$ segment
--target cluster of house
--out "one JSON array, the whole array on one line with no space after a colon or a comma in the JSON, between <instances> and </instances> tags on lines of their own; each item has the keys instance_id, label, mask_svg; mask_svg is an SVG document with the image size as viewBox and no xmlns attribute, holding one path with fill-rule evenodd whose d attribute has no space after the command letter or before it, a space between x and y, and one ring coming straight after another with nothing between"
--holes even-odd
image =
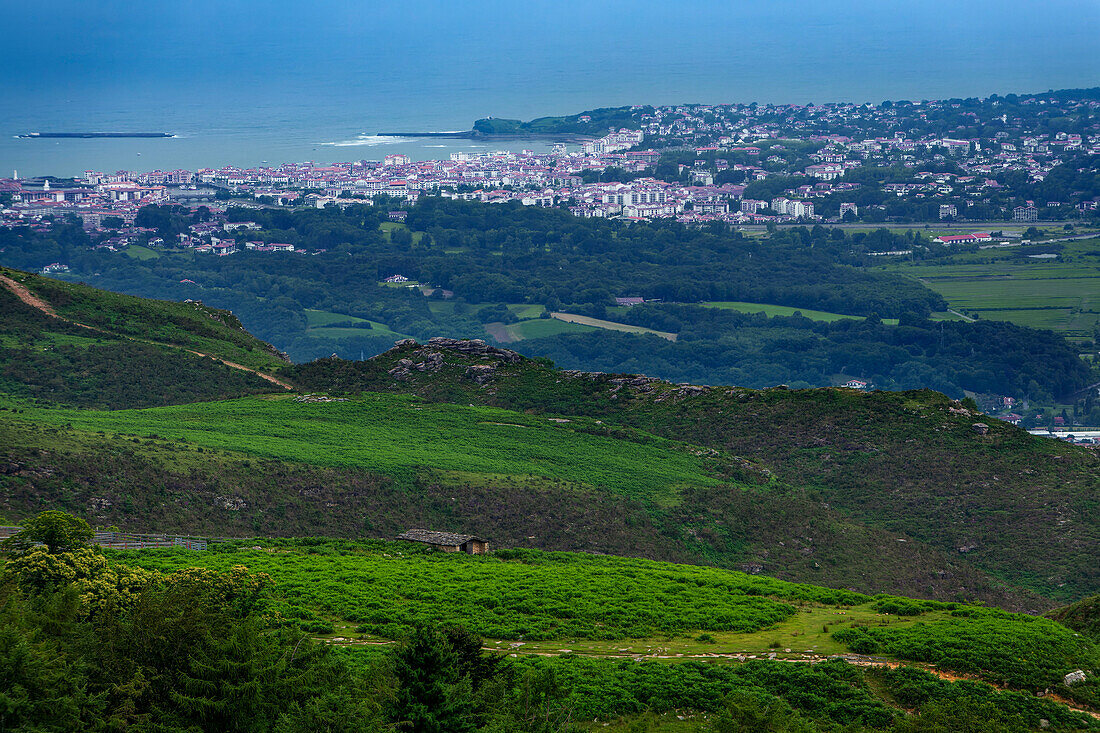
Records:
<instances>
[{"instance_id":1,"label":"cluster of house","mask_svg":"<svg viewBox=\"0 0 1100 733\"><path fill-rule=\"evenodd\" d=\"M929 134L912 137L900 128L895 105L698 105L631 108L634 127L613 130L572 150L562 143L546 153L521 152L453 153L445 160L413 160L405 154L386 155L384 160L320 164L312 162L243 168L230 166L197 170L86 172L81 180L60 187L44 179L0 179L0 196L9 201L0 213L0 226L38 225L50 218L72 213L92 230L114 216L130 226L140 206L171 201L188 201L220 190L268 204L324 206L383 195L412 203L422 195L440 195L496 203L567 207L578 216L634 220L674 217L688 224L719 220L737 224L823 220L823 198L834 221L887 209L882 203L857 205L860 185L845 175L854 169L877 165L912 171L881 186L882 192L903 199L937 204L940 219L966 218L969 208L1005 200L1006 186L1023 172L1030 183L1044 180L1053 169L1078 154L1100 154L1100 135L1029 129L1027 120L1009 118L993 101L983 117L971 111L957 113L965 120L997 130L982 138ZM1067 201L1015 201L995 214L1021 222L1038 221L1070 207L1085 211L1100 209L1100 198L1071 191ZM799 175L808 181L765 200L743 196L747 185L777 175ZM1033 98L1025 101L1051 114L1087 111L1094 119L1100 110L1100 101ZM694 162L678 163L676 181L644 176L669 152L695 157ZM911 105L907 114L924 120L963 105L951 100ZM610 169L625 171L627 181L592 183ZM859 136L861 129L882 134ZM995 215L985 206L982 219Z\"/></svg>"}]
</instances>

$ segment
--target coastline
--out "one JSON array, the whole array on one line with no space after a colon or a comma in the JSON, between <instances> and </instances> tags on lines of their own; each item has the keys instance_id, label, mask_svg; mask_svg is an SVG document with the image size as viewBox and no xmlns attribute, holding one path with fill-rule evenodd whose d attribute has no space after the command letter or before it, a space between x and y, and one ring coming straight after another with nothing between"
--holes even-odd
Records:
<instances>
[{"instance_id":1,"label":"coastline","mask_svg":"<svg viewBox=\"0 0 1100 733\"><path fill-rule=\"evenodd\" d=\"M526 132L522 133L485 133L474 130L467 131L447 132L379 132L375 134L380 137L434 138L457 139L514 141L526 139L569 143L570 142L584 142L597 139L590 135L563 132L553 133Z\"/></svg>"}]
</instances>

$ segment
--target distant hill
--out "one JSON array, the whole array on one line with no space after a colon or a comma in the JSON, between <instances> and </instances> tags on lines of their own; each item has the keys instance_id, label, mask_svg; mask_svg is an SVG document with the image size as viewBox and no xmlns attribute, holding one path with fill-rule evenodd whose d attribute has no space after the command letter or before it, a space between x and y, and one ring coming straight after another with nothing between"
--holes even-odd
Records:
<instances>
[{"instance_id":1,"label":"distant hill","mask_svg":"<svg viewBox=\"0 0 1100 733\"><path fill-rule=\"evenodd\" d=\"M247 333L231 313L192 303L177 303L126 296L0 267L0 389L4 394L59 404L99 408L137 407L180 403L283 390L281 385L259 375L283 366L284 358L272 347Z\"/></svg>"},{"instance_id":2,"label":"distant hill","mask_svg":"<svg viewBox=\"0 0 1100 733\"><path fill-rule=\"evenodd\" d=\"M555 116L538 118L525 122L520 120L503 118L485 118L477 120L472 129L483 134L507 134L511 135L528 133L541 134L574 134L598 136L606 135L611 128L638 128L641 115L653 112L653 107L618 107L616 108L602 108L566 116Z\"/></svg>"}]
</instances>

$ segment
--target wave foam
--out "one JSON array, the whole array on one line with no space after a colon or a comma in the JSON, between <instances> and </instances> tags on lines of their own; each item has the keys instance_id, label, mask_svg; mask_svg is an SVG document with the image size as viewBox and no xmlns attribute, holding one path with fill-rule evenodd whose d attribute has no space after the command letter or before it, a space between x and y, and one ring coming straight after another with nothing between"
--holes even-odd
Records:
<instances>
[{"instance_id":1,"label":"wave foam","mask_svg":"<svg viewBox=\"0 0 1100 733\"><path fill-rule=\"evenodd\" d=\"M361 135L356 138L351 140L325 142L319 143L320 145L340 147L361 146L375 146L389 144L399 144L412 142L411 138L396 137L372 135Z\"/></svg>"}]
</instances>

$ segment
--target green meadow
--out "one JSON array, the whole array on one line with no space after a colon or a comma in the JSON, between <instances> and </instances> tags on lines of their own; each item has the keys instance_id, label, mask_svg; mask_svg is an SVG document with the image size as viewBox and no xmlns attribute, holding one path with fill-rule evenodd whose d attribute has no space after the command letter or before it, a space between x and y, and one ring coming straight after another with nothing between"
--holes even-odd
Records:
<instances>
[{"instance_id":1,"label":"green meadow","mask_svg":"<svg viewBox=\"0 0 1100 733\"><path fill-rule=\"evenodd\" d=\"M718 301L701 303L705 306L748 313L763 313L769 317L778 316L791 316L797 313L812 320L832 322L844 319L854 319L861 320L862 317L795 307L767 304L741 302ZM897 319L882 319L884 324L897 325Z\"/></svg>"},{"instance_id":2,"label":"green meadow","mask_svg":"<svg viewBox=\"0 0 1100 733\"><path fill-rule=\"evenodd\" d=\"M435 470L546 477L662 504L675 503L679 488L715 486L720 482L709 473L707 461L685 444L640 433L631 441L581 431L597 427L582 420L566 423L494 408L425 403L413 397L368 393L345 402L303 403L283 395L260 399L250 398L139 410L93 411L25 407L23 416L46 424L67 425L79 430L187 441L193 445L321 466L361 468L401 479L411 477L428 465Z\"/></svg>"}]
</instances>

